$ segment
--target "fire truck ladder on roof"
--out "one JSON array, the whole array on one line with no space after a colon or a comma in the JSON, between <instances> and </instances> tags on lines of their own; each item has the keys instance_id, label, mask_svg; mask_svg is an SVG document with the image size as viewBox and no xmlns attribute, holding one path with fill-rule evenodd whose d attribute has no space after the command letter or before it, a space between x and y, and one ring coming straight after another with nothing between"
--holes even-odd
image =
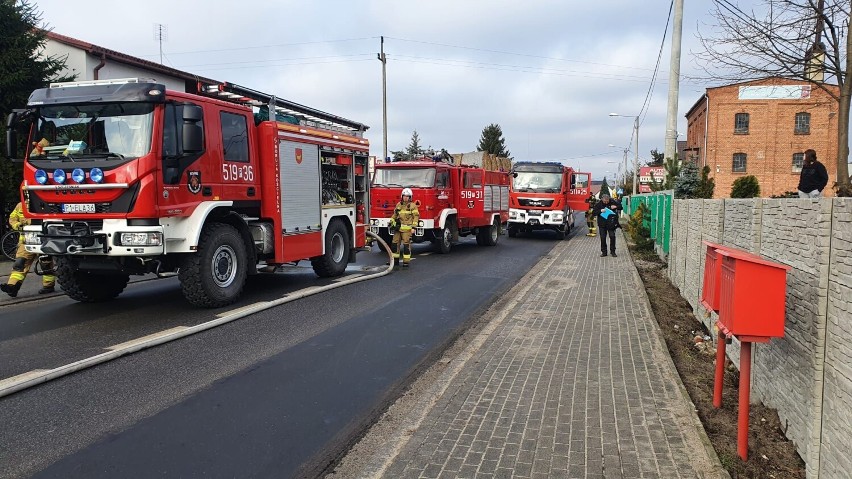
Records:
<instances>
[{"instance_id":1,"label":"fire truck ladder on roof","mask_svg":"<svg viewBox=\"0 0 852 479\"><path fill-rule=\"evenodd\" d=\"M199 94L254 107L268 106L277 113L281 113L298 117L303 120L303 125L338 131L362 138L364 132L370 127L363 124L306 106L241 86L226 82L218 84L198 84ZM270 113L270 119L275 118Z\"/></svg>"}]
</instances>

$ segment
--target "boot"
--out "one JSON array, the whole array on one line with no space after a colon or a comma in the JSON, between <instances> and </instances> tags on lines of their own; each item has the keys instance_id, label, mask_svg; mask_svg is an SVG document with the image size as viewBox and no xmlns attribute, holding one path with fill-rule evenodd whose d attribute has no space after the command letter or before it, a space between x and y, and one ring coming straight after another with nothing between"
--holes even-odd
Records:
<instances>
[{"instance_id":1,"label":"boot","mask_svg":"<svg viewBox=\"0 0 852 479\"><path fill-rule=\"evenodd\" d=\"M55 288L52 284L51 286L43 286L38 292L38 294L47 294L55 292Z\"/></svg>"},{"instance_id":2,"label":"boot","mask_svg":"<svg viewBox=\"0 0 852 479\"><path fill-rule=\"evenodd\" d=\"M5 284L0 284L0 290L6 293L11 297L16 297L23 283L19 282L13 285Z\"/></svg>"}]
</instances>

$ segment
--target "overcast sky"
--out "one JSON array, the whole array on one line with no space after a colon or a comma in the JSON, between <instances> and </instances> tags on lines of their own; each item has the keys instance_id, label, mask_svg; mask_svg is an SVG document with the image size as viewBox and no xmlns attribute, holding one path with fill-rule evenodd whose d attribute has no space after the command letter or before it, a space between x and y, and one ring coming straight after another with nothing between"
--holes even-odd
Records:
<instances>
[{"instance_id":1,"label":"overcast sky","mask_svg":"<svg viewBox=\"0 0 852 479\"><path fill-rule=\"evenodd\" d=\"M600 177L614 177L623 159L623 147L631 147L633 118L611 118L609 112L637 116L645 103L666 25L671 0L510 0L361 0L290 1L280 0L205 1L151 0L139 3L110 0L30 0L42 14L43 21L57 33L153 61L160 60L155 24L164 24L163 64L196 74L253 88L370 125L371 154L381 157L383 144L381 63L376 58L384 35L387 59L388 151L406 148L415 129L424 147L444 148L453 153L474 151L484 127L492 122L501 125L508 149L516 160L558 161ZM664 45L660 71L640 128L639 157L647 161L650 149L664 150L671 29L671 25ZM696 31L709 23L709 1L685 0L681 74L695 72ZM685 113L710 85L681 79L678 118L679 139L686 139Z\"/></svg>"}]
</instances>

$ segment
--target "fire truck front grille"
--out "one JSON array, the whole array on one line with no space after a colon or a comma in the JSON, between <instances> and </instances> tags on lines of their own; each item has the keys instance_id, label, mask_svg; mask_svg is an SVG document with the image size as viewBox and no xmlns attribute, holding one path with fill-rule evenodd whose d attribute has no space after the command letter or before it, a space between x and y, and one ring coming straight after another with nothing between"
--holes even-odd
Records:
<instances>
[{"instance_id":1,"label":"fire truck front grille","mask_svg":"<svg viewBox=\"0 0 852 479\"><path fill-rule=\"evenodd\" d=\"M519 202L520 206L531 207L550 207L553 203L554 199L536 198L519 198Z\"/></svg>"},{"instance_id":2,"label":"fire truck front grille","mask_svg":"<svg viewBox=\"0 0 852 479\"><path fill-rule=\"evenodd\" d=\"M51 222L46 224L44 228L46 233L49 235L71 235L78 234L81 232L85 232L89 233L103 229L103 221L69 221L67 222Z\"/></svg>"}]
</instances>

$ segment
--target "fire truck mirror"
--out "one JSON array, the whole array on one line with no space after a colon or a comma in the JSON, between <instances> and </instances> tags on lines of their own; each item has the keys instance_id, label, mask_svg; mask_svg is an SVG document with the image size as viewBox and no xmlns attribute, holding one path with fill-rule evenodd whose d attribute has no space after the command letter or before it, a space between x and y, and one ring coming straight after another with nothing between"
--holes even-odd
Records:
<instances>
[{"instance_id":1,"label":"fire truck mirror","mask_svg":"<svg viewBox=\"0 0 852 479\"><path fill-rule=\"evenodd\" d=\"M8 127L6 131L6 148L5 157L9 159L16 158L17 154L17 137L16 133L13 128ZM10 118L11 116L14 114L10 114Z\"/></svg>"},{"instance_id":2,"label":"fire truck mirror","mask_svg":"<svg viewBox=\"0 0 852 479\"><path fill-rule=\"evenodd\" d=\"M198 123L202 118L202 110L200 106L196 105L184 105L183 110L183 118L182 137L183 153L197 153L203 151L203 132L202 128Z\"/></svg>"}]
</instances>

